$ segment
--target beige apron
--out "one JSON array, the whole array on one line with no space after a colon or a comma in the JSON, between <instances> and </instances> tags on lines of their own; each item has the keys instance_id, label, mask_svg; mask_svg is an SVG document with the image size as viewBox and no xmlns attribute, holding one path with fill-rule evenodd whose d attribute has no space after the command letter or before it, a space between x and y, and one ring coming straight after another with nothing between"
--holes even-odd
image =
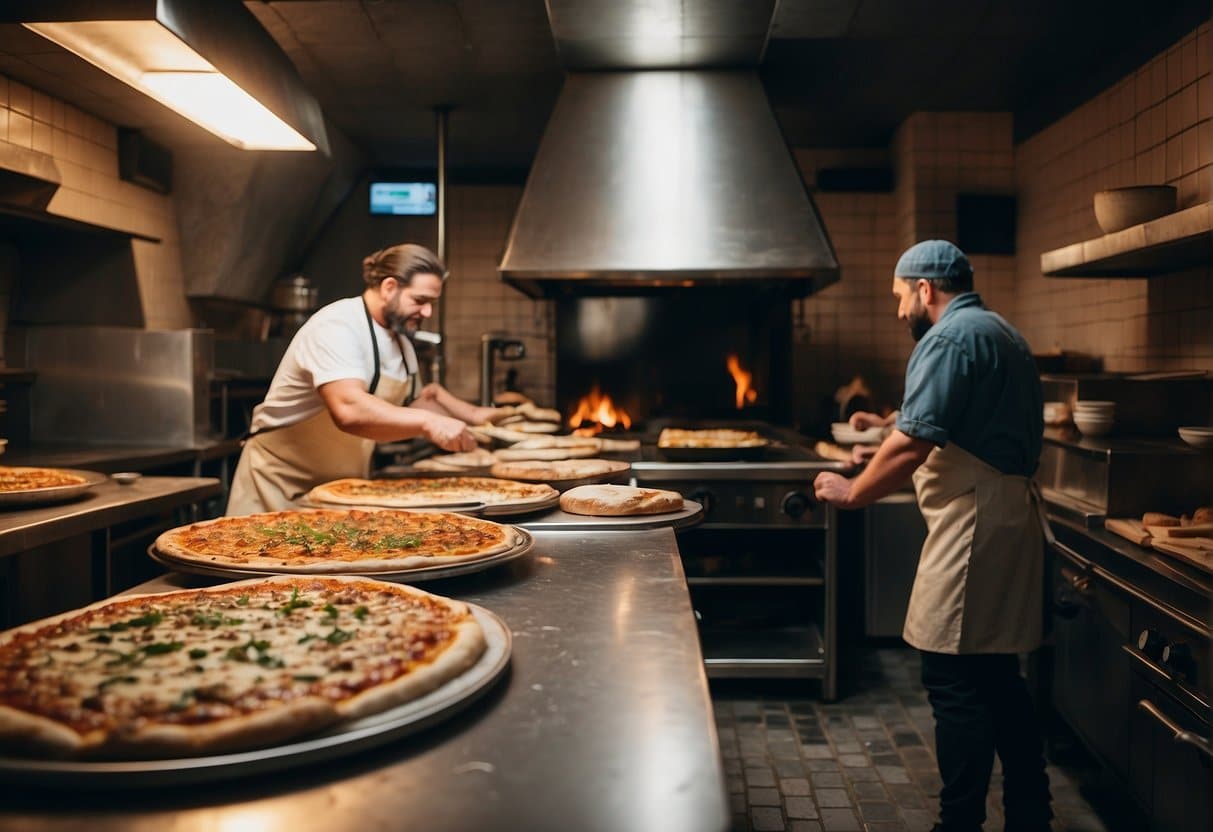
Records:
<instances>
[{"instance_id":1,"label":"beige apron","mask_svg":"<svg viewBox=\"0 0 1213 832\"><path fill-rule=\"evenodd\" d=\"M954 444L934 449L913 477L918 502L928 529L910 599L903 635L908 644L925 651L953 654L1027 652L1039 646L1042 637L1044 567L1042 529L1048 530L1038 488L1031 478L1004 474Z\"/></svg>"},{"instance_id":2,"label":"beige apron","mask_svg":"<svg viewBox=\"0 0 1213 832\"><path fill-rule=\"evenodd\" d=\"M226 515L231 516L294 508L297 499L317 484L339 478L368 476L375 441L341 431L325 407L318 413L296 424L259 432L246 441L233 479ZM394 405L403 404L415 394L415 373L401 379L379 375L379 352L372 327L371 334L376 370L370 393Z\"/></svg>"}]
</instances>

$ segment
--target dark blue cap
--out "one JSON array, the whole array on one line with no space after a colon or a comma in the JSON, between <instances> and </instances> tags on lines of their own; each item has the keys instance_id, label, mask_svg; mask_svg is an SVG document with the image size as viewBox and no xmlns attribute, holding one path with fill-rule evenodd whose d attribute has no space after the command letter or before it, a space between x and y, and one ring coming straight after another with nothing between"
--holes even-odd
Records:
<instances>
[{"instance_id":1,"label":"dark blue cap","mask_svg":"<svg viewBox=\"0 0 1213 832\"><path fill-rule=\"evenodd\" d=\"M927 240L916 244L903 253L895 266L894 277L914 279L944 279L949 278L964 279L971 278L973 272L971 264L965 254L953 243L943 240Z\"/></svg>"}]
</instances>

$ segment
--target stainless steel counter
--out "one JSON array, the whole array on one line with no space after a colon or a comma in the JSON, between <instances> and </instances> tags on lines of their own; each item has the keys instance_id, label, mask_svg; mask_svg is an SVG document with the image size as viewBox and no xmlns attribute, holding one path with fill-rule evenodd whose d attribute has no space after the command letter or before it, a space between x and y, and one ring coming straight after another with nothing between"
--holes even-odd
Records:
<instances>
[{"instance_id":1,"label":"stainless steel counter","mask_svg":"<svg viewBox=\"0 0 1213 832\"><path fill-rule=\"evenodd\" d=\"M111 479L89 490L85 495L72 501L41 506L0 508L0 557L12 555L47 544L216 496L221 492L220 480L209 478L144 476L131 485L120 485Z\"/></svg>"},{"instance_id":2,"label":"stainless steel counter","mask_svg":"<svg viewBox=\"0 0 1213 832\"><path fill-rule=\"evenodd\" d=\"M639 532L538 532L532 554L501 568L426 585L427 589L481 604L501 616L514 632L512 667L503 681L480 702L436 728L354 759L198 789L94 794L75 790L70 796L34 789L0 795L0 828L42 832L46 830L257 830L263 832L310 830L543 830L650 830L698 832L727 829L730 815L713 717L693 615L673 531L664 529ZM174 575L139 588L150 590L189 585L197 579Z\"/></svg>"}]
</instances>

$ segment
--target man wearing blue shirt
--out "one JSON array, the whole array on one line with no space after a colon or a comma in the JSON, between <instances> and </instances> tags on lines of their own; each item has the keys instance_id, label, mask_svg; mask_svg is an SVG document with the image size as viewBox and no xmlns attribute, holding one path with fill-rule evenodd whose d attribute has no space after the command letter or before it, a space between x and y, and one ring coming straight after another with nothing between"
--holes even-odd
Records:
<instances>
[{"instance_id":1,"label":"man wearing blue shirt","mask_svg":"<svg viewBox=\"0 0 1213 832\"><path fill-rule=\"evenodd\" d=\"M898 318L907 322L917 343L907 366L904 399L893 430L862 473L850 480L833 473L820 473L814 484L817 498L843 508L863 508L903 485L911 476L928 530L909 603L903 637L922 652L922 677L935 716L937 756L942 782L939 831L958 832L980 831L995 752L1002 761L1007 832L1047 831L1051 815L1042 746L1029 695L1019 671L1018 654L1039 647L1043 621L1043 521L1038 492L1031 478L1037 468L1043 430L1041 385L1027 342L1005 319L987 309L972 288L972 268L964 254L950 242L929 239L906 250L894 269L893 290L899 301ZM858 429L880 421L880 417L856 413L852 420Z\"/></svg>"}]
</instances>

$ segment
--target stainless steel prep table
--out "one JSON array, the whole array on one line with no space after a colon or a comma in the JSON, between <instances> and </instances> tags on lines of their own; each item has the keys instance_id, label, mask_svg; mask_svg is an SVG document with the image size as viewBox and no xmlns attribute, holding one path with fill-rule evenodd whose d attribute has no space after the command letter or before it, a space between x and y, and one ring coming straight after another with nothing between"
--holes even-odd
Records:
<instances>
[{"instance_id":1,"label":"stainless steel prep table","mask_svg":"<svg viewBox=\"0 0 1213 832\"><path fill-rule=\"evenodd\" d=\"M99 831L254 829L265 832L307 829L344 830L610 830L711 832L728 828L730 816L713 715L691 606L673 531L660 529L640 532L538 532L532 554L501 568L427 585L426 589L481 604L501 616L514 633L512 667L500 684L466 712L422 734L351 759L195 789L70 793L25 788L0 795L0 827L38 832L73 829ZM145 591L203 584L207 580L174 574L137 588Z\"/></svg>"},{"instance_id":2,"label":"stainless steel prep table","mask_svg":"<svg viewBox=\"0 0 1213 832\"><path fill-rule=\"evenodd\" d=\"M146 579L152 572L140 568L146 557L142 552L148 543L141 539L169 527L176 509L197 505L222 493L220 481L210 478L144 476L127 486L109 479L87 490L83 495L70 501L45 505L13 506L0 509L0 628L55 614L111 595L115 590Z\"/></svg>"},{"instance_id":3,"label":"stainless steel prep table","mask_svg":"<svg viewBox=\"0 0 1213 832\"><path fill-rule=\"evenodd\" d=\"M80 498L68 502L0 510L0 557L11 555L76 535L101 530L126 521L207 499L220 493L220 481L210 478L144 476L129 485L121 485L112 480L97 485Z\"/></svg>"}]
</instances>

